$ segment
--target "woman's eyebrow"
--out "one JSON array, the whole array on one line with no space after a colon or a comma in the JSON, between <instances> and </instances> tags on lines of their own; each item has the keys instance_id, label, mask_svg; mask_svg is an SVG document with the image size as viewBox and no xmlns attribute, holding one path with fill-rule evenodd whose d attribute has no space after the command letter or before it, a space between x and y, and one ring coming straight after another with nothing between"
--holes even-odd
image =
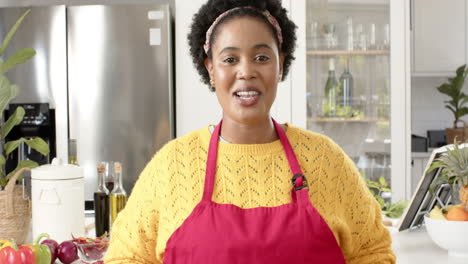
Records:
<instances>
[{"instance_id":1,"label":"woman's eyebrow","mask_svg":"<svg viewBox=\"0 0 468 264\"><path fill-rule=\"evenodd\" d=\"M218 53L221 54L227 51L240 50L240 48L236 47L231 47L229 46L224 48Z\"/></svg>"},{"instance_id":2,"label":"woman's eyebrow","mask_svg":"<svg viewBox=\"0 0 468 264\"><path fill-rule=\"evenodd\" d=\"M270 46L271 45L266 44L258 44L253 47L256 49L266 48L272 50L274 49Z\"/></svg>"},{"instance_id":3,"label":"woman's eyebrow","mask_svg":"<svg viewBox=\"0 0 468 264\"><path fill-rule=\"evenodd\" d=\"M219 55L227 51L237 51L241 49L238 47L229 46L224 48L219 52ZM273 49L270 45L261 43L262 44L257 44L252 47L255 49L260 49L264 48L268 49L273 50Z\"/></svg>"}]
</instances>

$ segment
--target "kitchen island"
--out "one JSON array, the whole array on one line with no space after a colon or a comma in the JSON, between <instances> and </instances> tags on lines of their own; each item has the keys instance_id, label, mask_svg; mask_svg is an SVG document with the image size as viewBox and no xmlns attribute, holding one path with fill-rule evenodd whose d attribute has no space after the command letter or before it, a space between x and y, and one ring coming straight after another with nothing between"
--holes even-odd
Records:
<instances>
[{"instance_id":1,"label":"kitchen island","mask_svg":"<svg viewBox=\"0 0 468 264\"><path fill-rule=\"evenodd\" d=\"M447 251L437 246L430 238L424 226L410 231L398 232L396 227L388 227L389 230L392 237L392 247L397 257L397 264L417 264L421 263L426 264L468 264L468 258L460 258L450 257L447 252ZM90 228L94 221L94 216L88 213L86 214L85 223L88 228L86 234L89 237L95 237L95 232L94 228ZM28 240L32 240L32 236L29 236ZM60 263L58 260L56 263Z\"/></svg>"},{"instance_id":2,"label":"kitchen island","mask_svg":"<svg viewBox=\"0 0 468 264\"><path fill-rule=\"evenodd\" d=\"M393 240L392 247L397 257L397 264L417 264L421 263L428 264L468 264L468 258L456 258L448 255L447 251L437 246L431 239L426 231L425 226L411 231L398 232L394 226L389 228Z\"/></svg>"}]
</instances>

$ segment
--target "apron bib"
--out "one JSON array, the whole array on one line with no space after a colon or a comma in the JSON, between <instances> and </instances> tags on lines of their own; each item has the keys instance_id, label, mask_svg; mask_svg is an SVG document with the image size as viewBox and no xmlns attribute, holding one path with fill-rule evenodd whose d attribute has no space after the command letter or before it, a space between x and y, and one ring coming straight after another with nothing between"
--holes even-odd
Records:
<instances>
[{"instance_id":1,"label":"apron bib","mask_svg":"<svg viewBox=\"0 0 468 264\"><path fill-rule=\"evenodd\" d=\"M292 180L291 203L275 207L262 207L246 209L230 204L220 204L211 200L213 192L216 166L218 141L222 120L217 126L212 134L209 147L203 198L184 222L172 235L167 242L163 264L242 264L255 263L282 264L301 263L338 264L345 263L344 257L332 232L325 221L311 203L309 199L308 187L296 157L283 129L273 120L274 125L287 157L293 175Z\"/></svg>"}]
</instances>

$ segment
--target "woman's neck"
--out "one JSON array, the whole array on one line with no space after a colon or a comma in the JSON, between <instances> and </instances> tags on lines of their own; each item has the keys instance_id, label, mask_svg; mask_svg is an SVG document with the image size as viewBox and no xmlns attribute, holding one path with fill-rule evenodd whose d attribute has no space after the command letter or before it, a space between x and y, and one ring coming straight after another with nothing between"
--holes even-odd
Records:
<instances>
[{"instance_id":1,"label":"woman's neck","mask_svg":"<svg viewBox=\"0 0 468 264\"><path fill-rule=\"evenodd\" d=\"M231 143L238 144L258 144L269 143L274 141L278 139L278 137L271 118L265 120L254 124L246 124L240 123L230 119L225 118L222 125L221 130L221 136L227 141Z\"/></svg>"}]
</instances>

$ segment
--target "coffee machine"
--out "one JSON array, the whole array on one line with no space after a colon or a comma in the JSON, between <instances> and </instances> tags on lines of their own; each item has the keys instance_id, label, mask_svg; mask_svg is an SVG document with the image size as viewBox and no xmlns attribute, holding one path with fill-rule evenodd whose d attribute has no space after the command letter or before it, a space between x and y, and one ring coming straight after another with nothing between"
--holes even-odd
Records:
<instances>
[{"instance_id":1,"label":"coffee machine","mask_svg":"<svg viewBox=\"0 0 468 264\"><path fill-rule=\"evenodd\" d=\"M7 120L16 110L20 106L24 108L25 112L23 120L19 125L15 126L7 136L6 141L12 141L23 137L27 139L32 139L36 137L40 137L49 145L50 153L45 156L30 147L24 143L20 144L16 150L9 154L6 165L6 172L9 173L15 169L19 161L24 160L31 160L36 162L40 165L47 164L56 156L55 127L55 113L54 109L50 109L48 103L16 103L14 104L10 104L8 109L5 114L5 120Z\"/></svg>"}]
</instances>

